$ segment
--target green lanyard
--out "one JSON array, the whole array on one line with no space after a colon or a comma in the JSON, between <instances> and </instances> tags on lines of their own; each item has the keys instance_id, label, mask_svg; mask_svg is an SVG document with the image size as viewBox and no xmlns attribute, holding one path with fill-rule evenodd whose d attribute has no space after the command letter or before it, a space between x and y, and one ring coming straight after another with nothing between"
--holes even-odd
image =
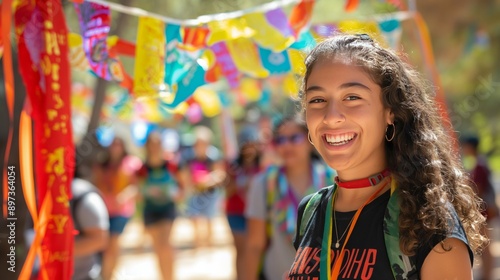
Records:
<instances>
[{"instance_id":1,"label":"green lanyard","mask_svg":"<svg viewBox=\"0 0 500 280\"><path fill-rule=\"evenodd\" d=\"M327 206L323 234L322 247L320 255L320 280L326 280L337 279L340 273L341 265L344 254L345 247L359 217L363 208L368 204L373 201L390 181L390 180L380 186L378 190L357 210L353 218L353 220L350 226L345 240L342 246L340 253L336 259L334 265L332 272L331 259L332 253L331 251L332 235L333 207L334 199L337 193L338 187L337 185L334 186L335 190L331 197Z\"/></svg>"}]
</instances>

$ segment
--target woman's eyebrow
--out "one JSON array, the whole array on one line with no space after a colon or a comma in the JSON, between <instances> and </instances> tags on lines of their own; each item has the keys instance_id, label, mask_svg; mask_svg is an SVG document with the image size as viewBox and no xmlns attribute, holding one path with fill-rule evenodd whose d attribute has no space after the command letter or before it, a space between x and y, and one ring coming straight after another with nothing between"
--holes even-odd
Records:
<instances>
[{"instance_id":1,"label":"woman's eyebrow","mask_svg":"<svg viewBox=\"0 0 500 280\"><path fill-rule=\"evenodd\" d=\"M359 82L348 82L339 86L340 89L345 89L353 87L357 87L370 91L372 90L367 86Z\"/></svg>"},{"instance_id":2,"label":"woman's eyebrow","mask_svg":"<svg viewBox=\"0 0 500 280\"><path fill-rule=\"evenodd\" d=\"M305 91L306 93L310 91L325 91L325 89L320 86L319 86L314 85L307 87Z\"/></svg>"},{"instance_id":3,"label":"woman's eyebrow","mask_svg":"<svg viewBox=\"0 0 500 280\"><path fill-rule=\"evenodd\" d=\"M337 88L341 89L345 89L352 88L352 87L359 88L370 91L371 92L372 90L367 86L362 83L358 82L348 82L342 84ZM305 91L306 94L311 91L319 91L326 92L326 89L320 86L316 85L312 85L312 86L307 87Z\"/></svg>"}]
</instances>

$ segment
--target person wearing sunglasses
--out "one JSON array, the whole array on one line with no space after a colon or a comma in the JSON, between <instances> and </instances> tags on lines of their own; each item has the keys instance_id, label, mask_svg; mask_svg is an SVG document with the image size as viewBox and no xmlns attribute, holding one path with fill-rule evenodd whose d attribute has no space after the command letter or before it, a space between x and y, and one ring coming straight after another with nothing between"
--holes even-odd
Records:
<instances>
[{"instance_id":1,"label":"person wearing sunglasses","mask_svg":"<svg viewBox=\"0 0 500 280\"><path fill-rule=\"evenodd\" d=\"M334 172L319 160L307 138L307 129L303 121L296 118L286 118L275 127L274 132L273 144L277 154L281 160L281 165L272 165L255 177L251 184L248 194L246 212L248 232L247 246L245 250L245 258L246 268L244 274L246 280L265 279L282 279L287 272L293 260L295 253L292 242L295 231L296 215L298 204L303 197L318 190L323 187L333 183Z\"/></svg>"},{"instance_id":2,"label":"person wearing sunglasses","mask_svg":"<svg viewBox=\"0 0 500 280\"><path fill-rule=\"evenodd\" d=\"M304 199L299 208L297 231L294 243L297 253L287 279L318 279L322 280L337 279L472 279L473 254L481 250L488 240L480 231L485 219L479 210L479 201L462 167L449 135L443 127L433 89L425 85L418 73L409 66L393 51L381 46L365 34L353 35L339 34L320 43L310 52L305 61L306 70L301 95L306 121L312 142L326 163L337 171L336 183Z\"/></svg>"},{"instance_id":3,"label":"person wearing sunglasses","mask_svg":"<svg viewBox=\"0 0 500 280\"><path fill-rule=\"evenodd\" d=\"M244 268L246 265L244 257L244 251L246 247L247 235L247 222L244 214L247 198L247 194L250 183L255 176L262 170L260 166L261 154L262 152L260 147L259 130L255 127L251 125L247 125L242 128L238 136L239 153L237 158L229 164L227 169L228 179L225 184L226 204L226 214L228 222L233 238L235 251L236 271L236 279L239 280L243 279Z\"/></svg>"}]
</instances>

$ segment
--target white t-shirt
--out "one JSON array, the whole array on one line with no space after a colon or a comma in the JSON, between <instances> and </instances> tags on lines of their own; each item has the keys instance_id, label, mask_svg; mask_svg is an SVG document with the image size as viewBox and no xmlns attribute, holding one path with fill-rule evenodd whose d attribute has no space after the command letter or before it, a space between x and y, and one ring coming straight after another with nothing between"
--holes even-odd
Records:
<instances>
[{"instance_id":1,"label":"white t-shirt","mask_svg":"<svg viewBox=\"0 0 500 280\"><path fill-rule=\"evenodd\" d=\"M91 192L83 195L75 207L74 220L79 222L78 224L82 231L86 229L96 229L109 230L109 219L107 209L101 196L95 192ZM88 256L75 257L74 262L74 271L73 280L96 279L99 275L101 271L101 266L96 253ZM75 178L73 181L72 186L72 192L74 197L77 197L91 190L95 190L95 187L90 183L84 180ZM79 234L74 238L76 243L79 238Z\"/></svg>"},{"instance_id":2,"label":"white t-shirt","mask_svg":"<svg viewBox=\"0 0 500 280\"><path fill-rule=\"evenodd\" d=\"M277 221L271 221L272 225L272 234L269 245L265 253L264 266L264 274L267 280L283 279L288 273L294 260L296 252L290 240L278 227ZM267 184L266 180L265 173L261 173L251 183L247 198L245 217L266 221L268 213L266 207Z\"/></svg>"}]
</instances>

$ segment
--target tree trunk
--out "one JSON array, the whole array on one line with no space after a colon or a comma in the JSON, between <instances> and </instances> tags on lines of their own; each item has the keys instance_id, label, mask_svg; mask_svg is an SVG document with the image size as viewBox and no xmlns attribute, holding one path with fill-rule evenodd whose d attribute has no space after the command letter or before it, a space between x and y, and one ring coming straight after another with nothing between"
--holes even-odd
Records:
<instances>
[{"instance_id":1,"label":"tree trunk","mask_svg":"<svg viewBox=\"0 0 500 280\"><path fill-rule=\"evenodd\" d=\"M101 78L96 78L98 79L94 88L94 101L90 118L87 128L86 134L81 141L77 148L77 159L78 161L75 168L78 168L83 177L88 177L93 163L101 148L97 140L96 131L99 125L101 113L106 95L106 90L109 82ZM121 37L126 30L127 15L122 13L117 13L116 21L112 22L112 31L109 33ZM119 3L126 6L131 6L134 0L123 0Z\"/></svg>"}]
</instances>

